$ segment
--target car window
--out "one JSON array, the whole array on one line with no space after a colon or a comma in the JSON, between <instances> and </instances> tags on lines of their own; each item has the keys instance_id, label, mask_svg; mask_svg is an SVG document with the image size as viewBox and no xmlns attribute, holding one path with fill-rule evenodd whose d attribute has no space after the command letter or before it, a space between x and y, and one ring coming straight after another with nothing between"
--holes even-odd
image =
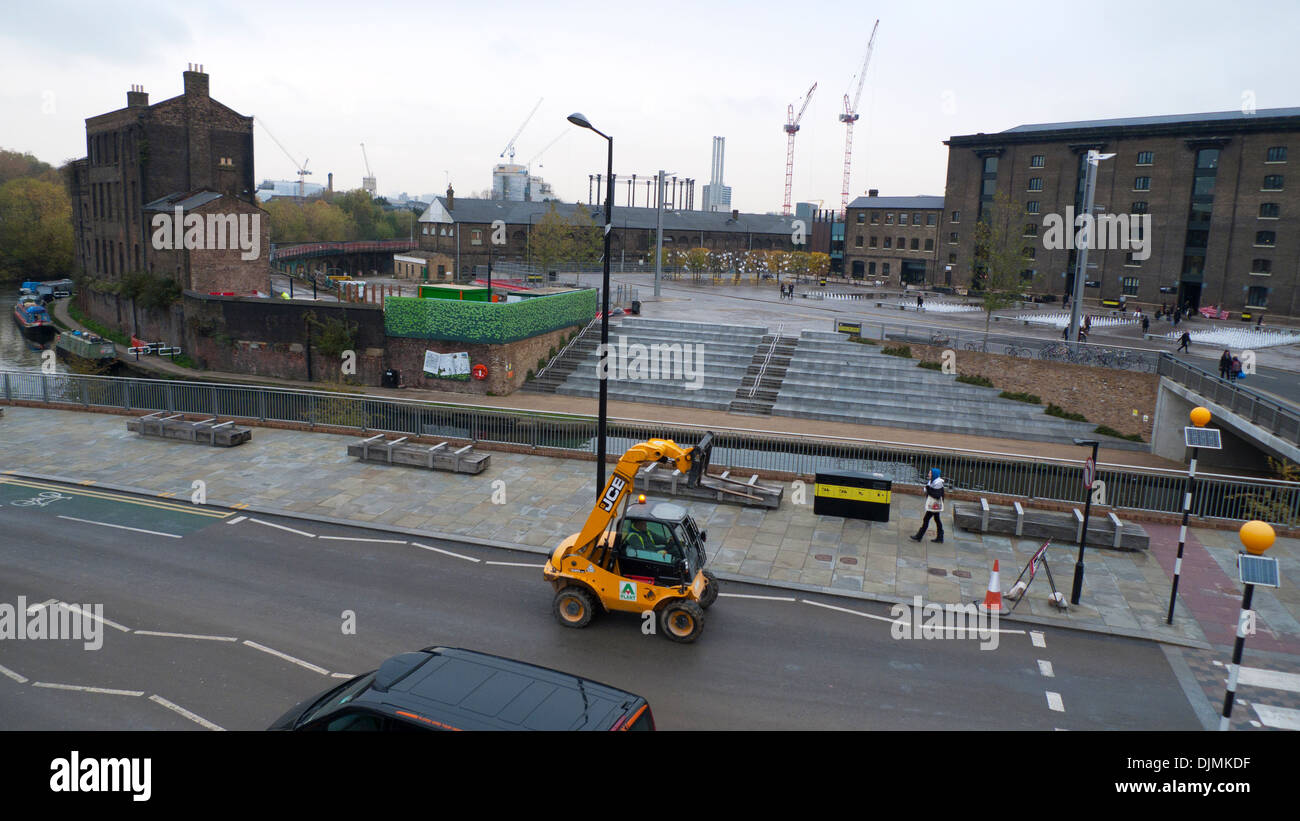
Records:
<instances>
[{"instance_id":1,"label":"car window","mask_svg":"<svg viewBox=\"0 0 1300 821\"><path fill-rule=\"evenodd\" d=\"M344 683L341 687L331 692L317 704L308 709L298 721L298 725L302 725L335 709L347 703L366 688L374 679L374 672L352 681Z\"/></svg>"},{"instance_id":2,"label":"car window","mask_svg":"<svg viewBox=\"0 0 1300 821\"><path fill-rule=\"evenodd\" d=\"M643 522L636 520L639 524L644 524L643 530L632 526L632 521L625 521L623 535L624 555L636 559L671 564L681 552L668 526L659 522Z\"/></svg>"},{"instance_id":3,"label":"car window","mask_svg":"<svg viewBox=\"0 0 1300 821\"><path fill-rule=\"evenodd\" d=\"M345 710L329 720L324 729L331 732L340 731L380 731L385 729L387 722L383 716L361 710Z\"/></svg>"}]
</instances>

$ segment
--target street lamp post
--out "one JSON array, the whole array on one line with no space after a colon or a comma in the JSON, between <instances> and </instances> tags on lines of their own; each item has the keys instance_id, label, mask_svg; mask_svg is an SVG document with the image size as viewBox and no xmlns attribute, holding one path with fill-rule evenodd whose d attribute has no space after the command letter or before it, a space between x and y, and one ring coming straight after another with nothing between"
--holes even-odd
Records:
<instances>
[{"instance_id":1,"label":"street lamp post","mask_svg":"<svg viewBox=\"0 0 1300 821\"><path fill-rule=\"evenodd\" d=\"M1104 154L1089 148L1086 158L1085 188L1083 206L1084 229L1077 253L1076 266L1069 327L1070 343L1077 342L1081 317L1084 283L1086 278L1088 249L1092 241L1094 199L1095 195L1097 169L1100 161L1115 157L1114 153ZM1075 226L1069 226L1067 230L1072 230Z\"/></svg>"},{"instance_id":2,"label":"street lamp post","mask_svg":"<svg viewBox=\"0 0 1300 821\"><path fill-rule=\"evenodd\" d=\"M614 193L614 180L612 172L613 138L596 129L584 115L575 112L567 117L571 123L590 130L607 140L607 164L604 239L601 299L602 303L600 360L598 366L599 393L597 443L597 472L596 493L598 500L604 492L605 483L609 353L609 306L612 209Z\"/></svg>"},{"instance_id":3,"label":"street lamp post","mask_svg":"<svg viewBox=\"0 0 1300 821\"><path fill-rule=\"evenodd\" d=\"M1079 550L1072 587L1071 605L1079 605L1084 576L1084 555L1087 539L1087 531L1089 522L1093 480L1095 475L1099 441L1093 440L1086 440L1075 438L1074 443L1081 446L1091 446L1092 452L1090 466L1085 468L1085 475L1087 479L1085 490L1086 495L1085 508L1079 542Z\"/></svg>"}]
</instances>

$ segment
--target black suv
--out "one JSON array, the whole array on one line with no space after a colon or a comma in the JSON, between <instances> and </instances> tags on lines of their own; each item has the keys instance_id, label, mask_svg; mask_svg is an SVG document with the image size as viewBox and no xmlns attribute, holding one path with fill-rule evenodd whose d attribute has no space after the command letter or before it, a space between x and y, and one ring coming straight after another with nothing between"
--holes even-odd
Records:
<instances>
[{"instance_id":1,"label":"black suv","mask_svg":"<svg viewBox=\"0 0 1300 821\"><path fill-rule=\"evenodd\" d=\"M646 700L632 693L555 670L497 656L457 648L429 647L417 652L404 653L385 661L377 671L358 676L294 707L268 729L305 731L538 730L560 731L579 730L654 730L653 715Z\"/></svg>"}]
</instances>

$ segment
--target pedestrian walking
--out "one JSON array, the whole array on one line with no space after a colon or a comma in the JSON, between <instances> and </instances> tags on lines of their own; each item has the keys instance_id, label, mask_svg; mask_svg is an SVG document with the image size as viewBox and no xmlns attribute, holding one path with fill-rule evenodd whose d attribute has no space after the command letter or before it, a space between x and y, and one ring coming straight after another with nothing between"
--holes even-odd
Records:
<instances>
[{"instance_id":1,"label":"pedestrian walking","mask_svg":"<svg viewBox=\"0 0 1300 821\"><path fill-rule=\"evenodd\" d=\"M924 310L924 300L922 295L918 293L917 298L917 308L918 312Z\"/></svg>"},{"instance_id":2,"label":"pedestrian walking","mask_svg":"<svg viewBox=\"0 0 1300 821\"><path fill-rule=\"evenodd\" d=\"M1184 331L1179 340L1178 351L1188 352L1188 346L1191 340L1189 332Z\"/></svg>"},{"instance_id":3,"label":"pedestrian walking","mask_svg":"<svg viewBox=\"0 0 1300 821\"><path fill-rule=\"evenodd\" d=\"M1062 337L1063 341L1068 341L1069 325L1067 324L1063 329L1062 333Z\"/></svg>"},{"instance_id":4,"label":"pedestrian walking","mask_svg":"<svg viewBox=\"0 0 1300 821\"><path fill-rule=\"evenodd\" d=\"M924 508L925 512L921 526L917 533L909 537L913 541L920 542L928 529L930 521L934 521L937 527L937 535L931 542L938 543L943 543L943 527L941 516L944 509L943 501L945 484L939 468L932 468L930 481L925 485Z\"/></svg>"},{"instance_id":5,"label":"pedestrian walking","mask_svg":"<svg viewBox=\"0 0 1300 821\"><path fill-rule=\"evenodd\" d=\"M1225 349L1219 361L1219 374L1221 379L1228 379L1233 358L1229 350Z\"/></svg>"},{"instance_id":6,"label":"pedestrian walking","mask_svg":"<svg viewBox=\"0 0 1300 821\"><path fill-rule=\"evenodd\" d=\"M1174 311L1172 318L1172 324L1175 328L1179 325L1181 318L1181 311Z\"/></svg>"},{"instance_id":7,"label":"pedestrian walking","mask_svg":"<svg viewBox=\"0 0 1300 821\"><path fill-rule=\"evenodd\" d=\"M1262 322L1263 314L1261 313L1257 315L1255 325L1258 330L1262 326Z\"/></svg>"},{"instance_id":8,"label":"pedestrian walking","mask_svg":"<svg viewBox=\"0 0 1300 821\"><path fill-rule=\"evenodd\" d=\"M1242 367L1240 359L1235 356L1231 358L1230 369L1230 380L1235 382L1240 378Z\"/></svg>"},{"instance_id":9,"label":"pedestrian walking","mask_svg":"<svg viewBox=\"0 0 1300 821\"><path fill-rule=\"evenodd\" d=\"M1141 320L1142 333L1146 335L1149 329L1149 317L1145 314L1143 314Z\"/></svg>"}]
</instances>

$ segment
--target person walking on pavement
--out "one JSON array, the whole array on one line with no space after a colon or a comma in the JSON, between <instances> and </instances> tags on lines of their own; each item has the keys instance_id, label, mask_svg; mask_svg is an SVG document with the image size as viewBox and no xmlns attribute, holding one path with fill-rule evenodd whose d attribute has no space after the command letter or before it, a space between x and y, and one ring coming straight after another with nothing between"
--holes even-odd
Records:
<instances>
[{"instance_id":1,"label":"person walking on pavement","mask_svg":"<svg viewBox=\"0 0 1300 821\"><path fill-rule=\"evenodd\" d=\"M1189 332L1184 331L1179 340L1179 345L1177 351L1185 352L1189 353L1188 346L1191 340Z\"/></svg>"},{"instance_id":2,"label":"person walking on pavement","mask_svg":"<svg viewBox=\"0 0 1300 821\"><path fill-rule=\"evenodd\" d=\"M1145 314L1143 314L1141 320L1141 326L1143 335L1146 335L1149 329L1149 317Z\"/></svg>"},{"instance_id":3,"label":"person walking on pavement","mask_svg":"<svg viewBox=\"0 0 1300 821\"><path fill-rule=\"evenodd\" d=\"M943 527L941 516L944 509L943 499L945 486L939 468L932 468L930 481L925 486L924 508L925 512L921 527L917 533L909 537L912 541L921 542L928 528L932 518L937 527L937 536L930 541L937 543L943 543Z\"/></svg>"},{"instance_id":4,"label":"person walking on pavement","mask_svg":"<svg viewBox=\"0 0 1300 821\"><path fill-rule=\"evenodd\" d=\"M924 310L924 302L923 295L918 293L917 298L917 308L919 312Z\"/></svg>"},{"instance_id":5,"label":"person walking on pavement","mask_svg":"<svg viewBox=\"0 0 1300 821\"><path fill-rule=\"evenodd\" d=\"M1228 379L1233 358L1229 350L1225 349L1219 361L1219 374L1222 379Z\"/></svg>"},{"instance_id":6,"label":"person walking on pavement","mask_svg":"<svg viewBox=\"0 0 1300 821\"><path fill-rule=\"evenodd\" d=\"M1242 365L1240 359L1234 355L1231 360L1229 370L1229 377L1231 381L1237 381L1240 377L1242 369Z\"/></svg>"}]
</instances>

